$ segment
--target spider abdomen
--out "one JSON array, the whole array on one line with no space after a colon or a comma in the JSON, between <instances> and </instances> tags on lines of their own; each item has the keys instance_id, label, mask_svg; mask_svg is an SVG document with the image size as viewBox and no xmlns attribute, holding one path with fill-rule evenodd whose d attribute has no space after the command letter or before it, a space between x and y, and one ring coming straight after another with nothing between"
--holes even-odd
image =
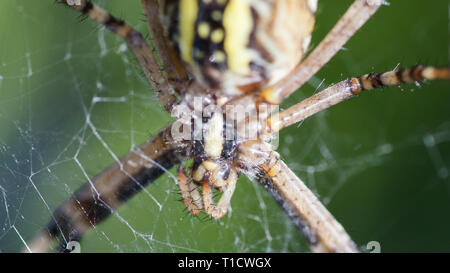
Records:
<instances>
[{"instance_id":1,"label":"spider abdomen","mask_svg":"<svg viewBox=\"0 0 450 273\"><path fill-rule=\"evenodd\" d=\"M179 56L193 76L209 88L230 95L234 95L243 92L257 90L280 79L292 70L302 58L309 44L310 38L314 23L314 15L317 0L164 0L162 7L162 11L168 37Z\"/></svg>"}]
</instances>

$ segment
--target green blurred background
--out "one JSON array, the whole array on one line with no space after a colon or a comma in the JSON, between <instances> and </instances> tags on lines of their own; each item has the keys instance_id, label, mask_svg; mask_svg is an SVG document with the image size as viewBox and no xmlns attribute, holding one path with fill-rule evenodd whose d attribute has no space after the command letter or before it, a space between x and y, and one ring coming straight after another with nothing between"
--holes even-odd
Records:
<instances>
[{"instance_id":1,"label":"green blurred background","mask_svg":"<svg viewBox=\"0 0 450 273\"><path fill-rule=\"evenodd\" d=\"M29 240L38 229L48 222L51 212L87 180L114 161L113 155L120 157L156 133L170 121L171 117L162 110L132 57L121 40L89 20L80 22L77 13L52 1L5 0L0 2L0 252L16 252L24 246L22 240ZM430 82L415 86L392 87L370 93L337 106L281 133L279 151L283 158L320 198L363 250L369 241L380 241L382 252L450 252L450 82ZM232 201L232 212L221 221L205 220L187 216L177 194L177 188L171 176L165 175L147 187L148 193L139 194L106 221L87 233L81 245L81 252L304 252L309 250L300 234L269 195L257 184L241 178ZM352 76L392 69L398 65L409 66L418 63L445 65L449 64L449 0L391 0L389 6L382 7L370 22L312 80L285 103L285 107L313 94L321 80L325 86ZM350 4L351 0L321 0L312 44L316 46ZM104 0L95 2L126 20L145 34L147 30L139 1Z\"/></svg>"}]
</instances>

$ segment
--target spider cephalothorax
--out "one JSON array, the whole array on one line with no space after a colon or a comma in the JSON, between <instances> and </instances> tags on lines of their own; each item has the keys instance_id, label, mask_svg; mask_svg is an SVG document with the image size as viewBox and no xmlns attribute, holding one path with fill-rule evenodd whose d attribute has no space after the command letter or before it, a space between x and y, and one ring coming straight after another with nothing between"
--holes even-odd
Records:
<instances>
[{"instance_id":1,"label":"spider cephalothorax","mask_svg":"<svg viewBox=\"0 0 450 273\"><path fill-rule=\"evenodd\" d=\"M241 166L238 152L240 145L249 141L263 138L268 141L272 138L271 134L262 136L268 115L276 109L265 103L256 103L252 99L245 97L219 106L220 98L201 100L210 104L201 104L203 110L186 108L188 117L194 117L181 129L190 132L186 135L190 137L193 162L189 169L189 175L186 176L184 168L180 166L179 171L179 184L183 201L190 212L195 215L199 213L204 209L208 214L215 218L220 218L225 215L235 188ZM213 200L212 189L225 192L216 206ZM172 135L176 137L180 132L176 122L173 128L178 128L172 131ZM198 191L197 186L201 186L202 194ZM254 119L255 115L259 118ZM185 111L181 112L186 115Z\"/></svg>"},{"instance_id":2,"label":"spider cephalothorax","mask_svg":"<svg viewBox=\"0 0 450 273\"><path fill-rule=\"evenodd\" d=\"M285 0L281 1L269 0L198 0L182 0L178 1L163 1L162 14L165 18L167 36L179 57L192 75L203 87L204 93L188 94L183 103L190 105L196 95L217 109L213 113L205 115L202 111L193 117L192 124L202 124L201 136L193 138L194 161L187 178L183 168L179 169L180 187L184 203L192 214L197 214L203 209L216 219L225 215L238 178L236 151L241 143L260 138L265 118L259 107L266 106L264 100L257 103L247 98L232 100L233 98L246 92L257 91L285 76L298 64L308 47L314 22L314 1ZM225 192L218 204L214 204L212 196L212 188ZM202 186L203 203L197 188L197 184ZM248 121L249 116L259 116L256 120ZM248 131L256 132L253 136ZM194 91L188 88L187 93Z\"/></svg>"},{"instance_id":3,"label":"spider cephalothorax","mask_svg":"<svg viewBox=\"0 0 450 273\"><path fill-rule=\"evenodd\" d=\"M203 208L207 213L216 218L219 218L225 215L230 199L234 191L238 176L235 165L237 142L233 139L227 141L225 137L226 125L226 120L221 112L217 112L208 117L203 117L201 122L202 128L200 131L201 136L192 140L193 159L193 163L190 168L189 177L185 176L183 167L179 167L179 183L183 201L190 212L195 215L201 212ZM225 192L217 207L213 201L212 188ZM203 198L202 200L196 186L201 184Z\"/></svg>"}]
</instances>

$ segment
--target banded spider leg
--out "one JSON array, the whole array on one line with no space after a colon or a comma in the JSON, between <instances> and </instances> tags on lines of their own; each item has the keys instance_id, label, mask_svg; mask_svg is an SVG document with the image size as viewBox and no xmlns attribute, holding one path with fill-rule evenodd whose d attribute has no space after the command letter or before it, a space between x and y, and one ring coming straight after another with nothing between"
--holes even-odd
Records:
<instances>
[{"instance_id":1,"label":"banded spider leg","mask_svg":"<svg viewBox=\"0 0 450 273\"><path fill-rule=\"evenodd\" d=\"M44 252L49 250L54 240L59 239L61 244L67 244L69 240L80 240L84 233L91 227L102 221L135 194L144 189L145 185L152 182L173 166L185 160L189 155L184 142L173 141L171 134L171 126L168 126L151 139L135 149L91 179L82 187L75 192L71 198L66 201L55 210L50 221L27 245L23 251L36 252ZM137 59L144 73L165 109L169 111L178 100L172 89L179 93L183 92L182 86L187 86L187 80L186 73L178 62L171 57L173 53L169 51L169 47L164 40L158 39L156 46L165 70L165 74L161 70L157 61L146 41L140 33L125 22L116 18L101 8L85 0L81 0L79 5L72 5L64 0L59 1L81 12L116 34L124 38L129 48ZM153 26L150 30L151 35L160 36L159 30L161 23L158 16L149 16L151 11L158 10L157 1L149 1L143 0L142 4L148 16L149 24Z\"/></svg>"},{"instance_id":2,"label":"banded spider leg","mask_svg":"<svg viewBox=\"0 0 450 273\"><path fill-rule=\"evenodd\" d=\"M81 12L105 27L112 32L124 38L130 51L134 54L151 86L155 91L161 103L169 113L178 100L174 93L173 95L172 89L181 93L181 86L187 84L187 78L185 72L181 69L181 65L171 57L173 53L169 52L169 47L164 39L158 39L156 45L162 61L167 72L165 76L160 68L156 58L153 54L151 49L140 32L139 32L123 21L115 17L96 5L86 0L81 0L79 5L69 5L66 0L61 0L61 2ZM150 33L158 38L161 34L159 29L161 28L161 23L158 16L152 16L149 17L149 24L155 27L150 28ZM152 10L159 10L157 1L143 1L141 1L147 14ZM175 83L172 88L171 83Z\"/></svg>"},{"instance_id":3,"label":"banded spider leg","mask_svg":"<svg viewBox=\"0 0 450 273\"><path fill-rule=\"evenodd\" d=\"M255 179L264 186L280 204L308 241L313 251L340 252L357 252L355 245L338 221L333 217L314 195L295 174L291 171L287 165L280 160L278 154L267 147L265 143L245 143L240 148L243 172L248 176L255 176L251 169L255 168L259 170ZM336 104L357 96L363 91L375 89L383 86L396 85L403 83L411 83L426 80L450 79L450 67L439 68L416 66L411 68L377 74L371 73L358 78L350 78L328 88L279 113L274 114L268 118L266 133L273 134L288 126L304 120L309 117ZM258 160L258 154L262 151L266 154Z\"/></svg>"},{"instance_id":4,"label":"banded spider leg","mask_svg":"<svg viewBox=\"0 0 450 273\"><path fill-rule=\"evenodd\" d=\"M308 117L313 115L336 104L357 96L363 91L376 89L381 87L388 86L419 82L426 80L443 80L450 79L450 67L437 68L428 66L417 65L413 67L399 70L390 71L383 73L373 73L367 74L358 78L350 78L327 88L324 90L279 113L275 114L268 119L268 130L272 132L277 132L288 126L302 121Z\"/></svg>"}]
</instances>

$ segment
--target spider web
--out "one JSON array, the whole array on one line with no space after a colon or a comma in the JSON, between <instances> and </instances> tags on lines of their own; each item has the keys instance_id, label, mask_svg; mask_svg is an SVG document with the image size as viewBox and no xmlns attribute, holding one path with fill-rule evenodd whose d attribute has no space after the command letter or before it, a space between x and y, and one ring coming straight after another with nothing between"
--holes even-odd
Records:
<instances>
[{"instance_id":1,"label":"spider web","mask_svg":"<svg viewBox=\"0 0 450 273\"><path fill-rule=\"evenodd\" d=\"M123 41L89 20L80 23L75 12L49 1L8 0L0 3L0 24L2 28L0 50L0 252L15 252L23 249L36 232L48 222L53 211L87 180L152 136L173 119L162 109ZM279 151L282 157L325 204L362 248L370 241L380 241L382 251L450 251L450 220L448 213L450 206L450 85L444 81L413 86L392 87L337 106L281 133ZM188 216L179 197L173 170L158 179L106 220L89 231L81 243L81 252L303 252L309 250L300 234L274 201L259 185L244 178L239 179L229 215L218 221ZM433 64L447 65L449 57L449 7L445 0L424 7L419 0L401 0L382 8L372 21L317 75L282 107L287 106L349 76L392 69L397 65L408 66L420 60ZM352 1L321 1L313 44L317 44ZM110 1L95 1L146 34L146 27L138 1Z\"/></svg>"}]
</instances>

